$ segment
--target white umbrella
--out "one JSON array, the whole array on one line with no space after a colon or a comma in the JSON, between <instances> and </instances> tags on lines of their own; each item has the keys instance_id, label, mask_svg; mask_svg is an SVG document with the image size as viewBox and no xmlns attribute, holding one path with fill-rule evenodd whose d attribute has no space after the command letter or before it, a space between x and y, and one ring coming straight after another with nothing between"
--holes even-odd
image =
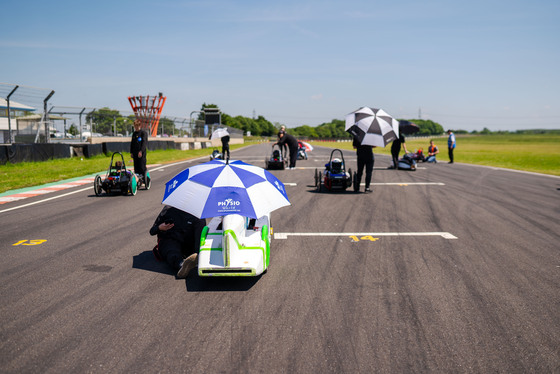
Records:
<instances>
[{"instance_id":1,"label":"white umbrella","mask_svg":"<svg viewBox=\"0 0 560 374\"><path fill-rule=\"evenodd\" d=\"M306 148L306 151L312 151L314 149L312 145L306 142L302 141L299 142L303 144L302 145Z\"/></svg>"},{"instance_id":2,"label":"white umbrella","mask_svg":"<svg viewBox=\"0 0 560 374\"><path fill-rule=\"evenodd\" d=\"M211 141L212 139L221 138L230 135L226 128L218 128L213 132L211 136Z\"/></svg>"},{"instance_id":3,"label":"white umbrella","mask_svg":"<svg viewBox=\"0 0 560 374\"><path fill-rule=\"evenodd\" d=\"M247 164L241 161L216 160L193 166L184 170L167 182L162 204L169 205L192 214L200 218L216 217L231 214L239 214L246 217L258 218L284 206L290 205L285 189L284 184L269 172L259 167Z\"/></svg>"},{"instance_id":4,"label":"white umbrella","mask_svg":"<svg viewBox=\"0 0 560 374\"><path fill-rule=\"evenodd\" d=\"M368 145L381 147L385 147L386 145L399 137L399 121L394 118L381 109L363 107L345 116L345 130L353 135L363 145Z\"/></svg>"}]
</instances>

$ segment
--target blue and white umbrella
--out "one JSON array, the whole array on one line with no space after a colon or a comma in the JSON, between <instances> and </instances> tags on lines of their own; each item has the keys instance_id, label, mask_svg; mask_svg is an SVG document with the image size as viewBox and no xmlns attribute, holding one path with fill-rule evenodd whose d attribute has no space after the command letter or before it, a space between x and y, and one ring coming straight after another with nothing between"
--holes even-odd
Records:
<instances>
[{"instance_id":1,"label":"blue and white umbrella","mask_svg":"<svg viewBox=\"0 0 560 374\"><path fill-rule=\"evenodd\" d=\"M239 161L212 160L208 162L187 168L167 182L164 197L162 203L182 210L201 218L221 216L232 214L239 214L247 217L258 218L284 206L290 205L283 183L272 174L262 168Z\"/></svg>"}]
</instances>

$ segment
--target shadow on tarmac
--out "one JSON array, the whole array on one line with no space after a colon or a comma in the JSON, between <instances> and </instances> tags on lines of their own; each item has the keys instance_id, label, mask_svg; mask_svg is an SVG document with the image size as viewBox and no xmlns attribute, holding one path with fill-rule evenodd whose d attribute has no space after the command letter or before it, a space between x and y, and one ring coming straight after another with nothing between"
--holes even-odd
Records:
<instances>
[{"instance_id":1,"label":"shadow on tarmac","mask_svg":"<svg viewBox=\"0 0 560 374\"><path fill-rule=\"evenodd\" d=\"M247 291L253 287L258 281L262 275L254 277L199 277L195 270L186 278L186 287L188 292L210 292L233 291Z\"/></svg>"},{"instance_id":2,"label":"shadow on tarmac","mask_svg":"<svg viewBox=\"0 0 560 374\"><path fill-rule=\"evenodd\" d=\"M250 277L199 277L197 273L197 269L193 269L186 280L186 287L188 292L209 292L232 291L247 291L255 285L262 276ZM145 251L137 255L133 256L133 261L132 268L139 269L174 276L175 274L164 261L157 261L151 251Z\"/></svg>"},{"instance_id":3,"label":"shadow on tarmac","mask_svg":"<svg viewBox=\"0 0 560 374\"><path fill-rule=\"evenodd\" d=\"M165 262L156 260L152 252L153 251L145 251L137 255L133 256L133 263L132 267L136 269L140 269L148 271L170 275L176 275L169 267Z\"/></svg>"}]
</instances>

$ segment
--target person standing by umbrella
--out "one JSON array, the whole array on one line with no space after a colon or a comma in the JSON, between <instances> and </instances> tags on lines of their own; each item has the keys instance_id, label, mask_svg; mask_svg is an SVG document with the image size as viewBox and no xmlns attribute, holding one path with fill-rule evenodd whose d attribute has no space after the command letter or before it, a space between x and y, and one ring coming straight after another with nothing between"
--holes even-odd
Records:
<instances>
[{"instance_id":1,"label":"person standing by umbrella","mask_svg":"<svg viewBox=\"0 0 560 374\"><path fill-rule=\"evenodd\" d=\"M404 148L405 153L409 153L406 147L405 138L404 134L401 131L398 138L394 140L391 147L391 151L393 163L393 166L389 168L399 169L398 168L398 163L399 155L402 145L402 148Z\"/></svg>"},{"instance_id":2,"label":"person standing by umbrella","mask_svg":"<svg viewBox=\"0 0 560 374\"><path fill-rule=\"evenodd\" d=\"M356 150L357 156L357 170L356 179L354 182L354 191L359 192L362 177L364 168L365 168L365 193L371 193L370 186L374 164L374 157L373 150L374 146L368 145L362 145L355 136L353 139L353 146Z\"/></svg>"},{"instance_id":3,"label":"person standing by umbrella","mask_svg":"<svg viewBox=\"0 0 560 374\"><path fill-rule=\"evenodd\" d=\"M229 134L222 137L221 136L222 148L222 154L224 157L224 158L228 159L230 158L230 151L229 144L230 138ZM226 151L227 153L227 158L226 157Z\"/></svg>"},{"instance_id":4,"label":"person standing by umbrella","mask_svg":"<svg viewBox=\"0 0 560 374\"><path fill-rule=\"evenodd\" d=\"M130 152L134 162L134 172L141 175L145 184L146 182L145 178L147 169L146 164L146 154L148 139L148 134L146 130L141 127L141 122L138 118L134 122L134 126L135 130L132 135L130 146Z\"/></svg>"},{"instance_id":5,"label":"person standing by umbrella","mask_svg":"<svg viewBox=\"0 0 560 374\"><path fill-rule=\"evenodd\" d=\"M222 145L222 158L223 156L225 160L230 158L230 151L229 147L230 135L226 128L221 127L212 132L209 138L212 139L210 140L220 138ZM226 151L227 153L227 159L226 156Z\"/></svg>"},{"instance_id":6,"label":"person standing by umbrella","mask_svg":"<svg viewBox=\"0 0 560 374\"><path fill-rule=\"evenodd\" d=\"M395 143L398 139L399 135L399 122L382 109L366 107L361 108L345 116L345 130L353 136L353 145L356 147L358 155L358 173L356 176L358 180L353 184L356 192L359 188L363 168L365 165L366 171L366 192L369 192L369 185L374 162L374 158L371 146L378 147L384 147L391 142ZM360 149L355 145L370 146L370 149Z\"/></svg>"},{"instance_id":7,"label":"person standing by umbrella","mask_svg":"<svg viewBox=\"0 0 560 374\"><path fill-rule=\"evenodd\" d=\"M296 165L297 156L298 150L298 143L297 139L293 136L289 134L280 132L278 137L280 138L276 144L281 147L287 145L289 149L290 157L289 169L294 169Z\"/></svg>"},{"instance_id":8,"label":"person standing by umbrella","mask_svg":"<svg viewBox=\"0 0 560 374\"><path fill-rule=\"evenodd\" d=\"M448 138L448 149L449 157L450 161L449 162L450 164L454 163L454 157L453 152L456 146L456 141L455 136L452 131L453 130L447 130Z\"/></svg>"}]
</instances>

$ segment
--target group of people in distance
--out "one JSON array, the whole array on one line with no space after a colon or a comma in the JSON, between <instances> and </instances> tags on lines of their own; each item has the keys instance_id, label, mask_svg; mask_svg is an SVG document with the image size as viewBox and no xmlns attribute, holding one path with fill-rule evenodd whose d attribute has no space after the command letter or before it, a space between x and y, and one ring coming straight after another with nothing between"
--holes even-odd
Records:
<instances>
[{"instance_id":1,"label":"group of people in distance","mask_svg":"<svg viewBox=\"0 0 560 374\"><path fill-rule=\"evenodd\" d=\"M370 187L374 162L373 146L360 144L359 140L353 139L353 146L356 150L357 154L357 179L358 187L355 187L355 191L358 192L360 183L365 170L365 193L371 193ZM288 147L290 160L289 165L289 169L294 169L296 164L298 148L298 140L293 136L287 133L283 125L278 133L278 141L273 145L279 145L284 156ZM399 138L393 141L391 147L391 152L393 164L390 169L398 169L399 155L401 148L408 154L404 135L400 134ZM435 145L433 140L430 140L427 155L422 155L422 161L433 163L437 163L436 156L439 152L439 148ZM448 129L448 147L450 163L454 163L453 151L456 145L455 137L452 131Z\"/></svg>"},{"instance_id":2,"label":"group of people in distance","mask_svg":"<svg viewBox=\"0 0 560 374\"><path fill-rule=\"evenodd\" d=\"M353 189L357 192L359 189L364 169L365 169L365 193L371 192L370 186L374 162L373 150L374 146L362 145L355 138L353 141L353 146L356 150L357 156L357 186ZM393 141L391 147L392 165L388 168L398 170L399 154L402 147L407 154L409 152L406 146L405 138L403 134L400 134L398 138ZM421 154L422 161L432 163L437 163L436 157L439 152L439 150L432 139L429 144L427 155ZM448 142L449 163L454 163L454 157L453 152L456 146L455 136L451 130L447 130Z\"/></svg>"}]
</instances>

